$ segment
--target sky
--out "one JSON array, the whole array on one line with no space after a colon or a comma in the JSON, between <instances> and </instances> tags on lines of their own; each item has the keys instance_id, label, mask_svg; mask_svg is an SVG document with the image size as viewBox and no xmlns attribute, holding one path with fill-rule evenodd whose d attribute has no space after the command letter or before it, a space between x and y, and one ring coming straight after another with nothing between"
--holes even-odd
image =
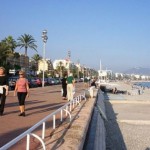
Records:
<instances>
[{"instance_id":1,"label":"sky","mask_svg":"<svg viewBox=\"0 0 150 150\"><path fill-rule=\"evenodd\" d=\"M75 63L80 62L80 64L90 68L99 69L100 59L102 64L102 69L109 69L119 73L133 67L150 67L149 59L150 55L149 51L150 49L150 0L1 0L0 13L0 41L10 35L16 40L23 34L29 34L33 36L36 41L38 54L43 55L43 50L42 31L46 29L48 38L46 45L46 58L49 58L53 60L58 59L63 59L67 57L68 51L71 51L71 60ZM32 57L36 53L33 49L28 49L28 56ZM16 51L24 54L24 49L17 48Z\"/></svg>"}]
</instances>

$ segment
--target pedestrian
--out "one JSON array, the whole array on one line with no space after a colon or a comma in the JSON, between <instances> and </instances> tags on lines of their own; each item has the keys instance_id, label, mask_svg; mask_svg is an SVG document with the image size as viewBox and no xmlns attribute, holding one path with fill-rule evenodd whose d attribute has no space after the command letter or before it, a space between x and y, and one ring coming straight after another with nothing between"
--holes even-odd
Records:
<instances>
[{"instance_id":1,"label":"pedestrian","mask_svg":"<svg viewBox=\"0 0 150 150\"><path fill-rule=\"evenodd\" d=\"M91 83L91 86L95 86L95 89L97 87L95 82L97 81L94 79L93 79Z\"/></svg>"},{"instance_id":2,"label":"pedestrian","mask_svg":"<svg viewBox=\"0 0 150 150\"><path fill-rule=\"evenodd\" d=\"M67 75L68 74L64 73L63 77L61 81L62 81L62 99L65 100L66 100L67 92L67 81L66 83L67 79Z\"/></svg>"},{"instance_id":3,"label":"pedestrian","mask_svg":"<svg viewBox=\"0 0 150 150\"><path fill-rule=\"evenodd\" d=\"M89 87L88 82L89 84L88 79L86 76L84 79L84 87L87 88Z\"/></svg>"},{"instance_id":4,"label":"pedestrian","mask_svg":"<svg viewBox=\"0 0 150 150\"><path fill-rule=\"evenodd\" d=\"M138 89L138 93L140 96L141 92L140 88L138 88Z\"/></svg>"},{"instance_id":5,"label":"pedestrian","mask_svg":"<svg viewBox=\"0 0 150 150\"><path fill-rule=\"evenodd\" d=\"M5 103L6 99L6 97L8 94L8 86L9 88L8 83L8 79L5 72L5 68L4 67L0 67L0 102L1 100L0 107L0 116L2 116L4 112Z\"/></svg>"},{"instance_id":6,"label":"pedestrian","mask_svg":"<svg viewBox=\"0 0 150 150\"><path fill-rule=\"evenodd\" d=\"M67 78L67 95L68 101L72 100L73 98L73 89L75 86L75 81L71 72Z\"/></svg>"},{"instance_id":7,"label":"pedestrian","mask_svg":"<svg viewBox=\"0 0 150 150\"><path fill-rule=\"evenodd\" d=\"M25 77L25 72L23 71L19 71L19 78L16 82L16 84L14 92L14 96L16 96L16 93L17 91L17 95L19 103L20 114L17 116L24 116L25 118L25 101L26 97L29 97L29 87L27 79Z\"/></svg>"},{"instance_id":8,"label":"pedestrian","mask_svg":"<svg viewBox=\"0 0 150 150\"><path fill-rule=\"evenodd\" d=\"M114 94L117 94L117 88L115 86Z\"/></svg>"}]
</instances>

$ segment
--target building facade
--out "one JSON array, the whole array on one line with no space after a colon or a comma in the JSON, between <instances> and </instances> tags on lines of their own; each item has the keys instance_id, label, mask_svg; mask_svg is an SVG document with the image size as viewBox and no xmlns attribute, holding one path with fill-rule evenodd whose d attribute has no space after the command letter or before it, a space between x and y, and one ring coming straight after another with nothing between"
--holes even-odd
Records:
<instances>
[{"instance_id":1,"label":"building facade","mask_svg":"<svg viewBox=\"0 0 150 150\"><path fill-rule=\"evenodd\" d=\"M37 73L39 74L39 73L44 71L42 70L50 72L53 71L53 65L51 60L49 59L42 60L44 59L40 60L39 59L38 65L38 69Z\"/></svg>"}]
</instances>

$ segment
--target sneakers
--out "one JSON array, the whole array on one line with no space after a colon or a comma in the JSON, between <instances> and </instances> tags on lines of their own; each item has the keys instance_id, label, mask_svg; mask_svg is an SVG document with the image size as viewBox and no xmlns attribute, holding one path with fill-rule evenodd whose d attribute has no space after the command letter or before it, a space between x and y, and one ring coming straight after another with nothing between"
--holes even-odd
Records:
<instances>
[{"instance_id":1,"label":"sneakers","mask_svg":"<svg viewBox=\"0 0 150 150\"><path fill-rule=\"evenodd\" d=\"M24 113L23 111L22 116L25 117L25 112Z\"/></svg>"},{"instance_id":2,"label":"sneakers","mask_svg":"<svg viewBox=\"0 0 150 150\"><path fill-rule=\"evenodd\" d=\"M21 113L17 116L21 116L25 117L25 112Z\"/></svg>"},{"instance_id":3,"label":"sneakers","mask_svg":"<svg viewBox=\"0 0 150 150\"><path fill-rule=\"evenodd\" d=\"M21 113L17 116L22 116L22 113Z\"/></svg>"}]
</instances>

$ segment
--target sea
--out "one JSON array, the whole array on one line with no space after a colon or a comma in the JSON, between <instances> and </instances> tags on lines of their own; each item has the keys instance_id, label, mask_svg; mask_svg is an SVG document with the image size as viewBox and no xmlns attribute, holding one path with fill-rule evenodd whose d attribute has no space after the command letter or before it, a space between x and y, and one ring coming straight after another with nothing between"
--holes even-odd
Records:
<instances>
[{"instance_id":1,"label":"sea","mask_svg":"<svg viewBox=\"0 0 150 150\"><path fill-rule=\"evenodd\" d=\"M144 87L147 88L145 87L150 88L150 82L135 82L134 85L138 85L139 86Z\"/></svg>"}]
</instances>

